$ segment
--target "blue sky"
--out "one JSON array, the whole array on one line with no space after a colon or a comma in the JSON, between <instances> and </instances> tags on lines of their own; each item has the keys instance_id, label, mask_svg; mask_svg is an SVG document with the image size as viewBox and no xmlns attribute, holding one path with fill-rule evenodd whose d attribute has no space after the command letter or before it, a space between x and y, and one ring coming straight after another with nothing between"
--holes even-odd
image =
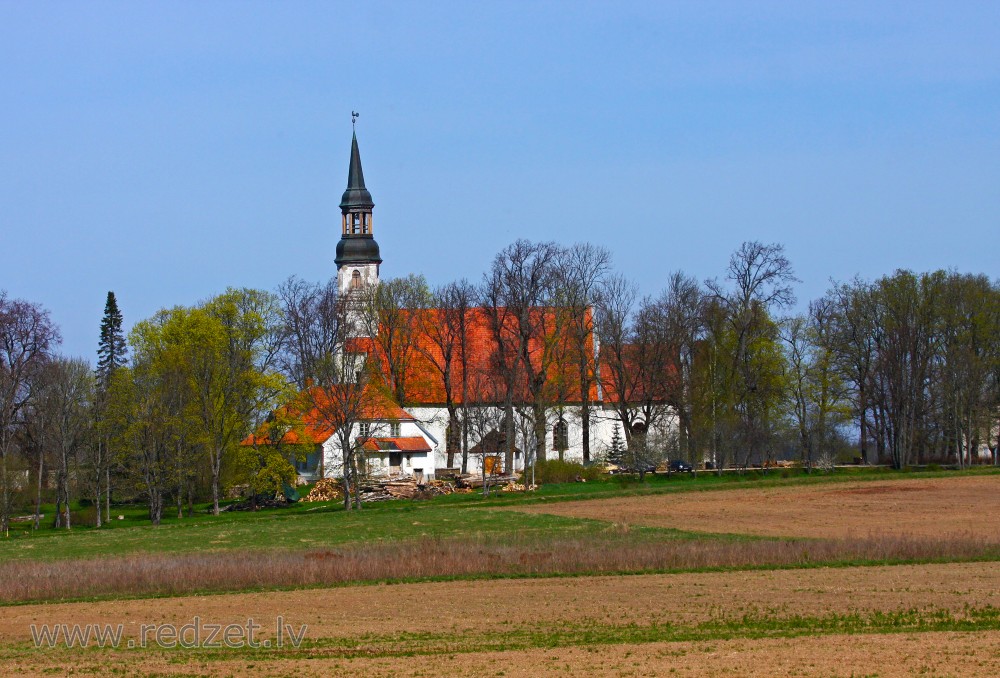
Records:
<instances>
[{"instance_id":1,"label":"blue sky","mask_svg":"<svg viewBox=\"0 0 1000 678\"><path fill-rule=\"evenodd\" d=\"M783 242L798 274L800 304L823 293L831 279L873 278L900 268L951 268L996 276L1000 245L1000 2L692 2L608 3L145 2L29 3L0 0L0 289L45 305L63 330L65 353L93 358L106 291L115 290L128 325L168 306L194 303L234 285L271 289L291 274L317 281L333 275L341 193L346 185L352 110L359 110L358 136L387 277L423 272L433 285L461 277L478 280L496 251L516 238L593 242L612 249L618 267L652 295L677 268L701 279L718 276L740 241Z\"/></svg>"}]
</instances>

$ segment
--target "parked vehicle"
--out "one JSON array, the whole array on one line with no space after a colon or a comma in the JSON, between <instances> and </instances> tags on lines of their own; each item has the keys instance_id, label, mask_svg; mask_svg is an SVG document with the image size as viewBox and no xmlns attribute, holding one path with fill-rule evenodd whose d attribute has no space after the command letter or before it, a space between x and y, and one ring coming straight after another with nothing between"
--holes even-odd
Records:
<instances>
[{"instance_id":1,"label":"parked vehicle","mask_svg":"<svg viewBox=\"0 0 1000 678\"><path fill-rule=\"evenodd\" d=\"M685 473L683 472L694 474L694 467L689 463L683 460L676 459L669 462L667 470L668 474L677 472L680 473Z\"/></svg>"},{"instance_id":2,"label":"parked vehicle","mask_svg":"<svg viewBox=\"0 0 1000 678\"><path fill-rule=\"evenodd\" d=\"M613 475L622 474L636 474L641 472L644 473L654 474L656 470L656 465L646 463L636 466L628 465L614 466L614 468L609 468L608 473Z\"/></svg>"}]
</instances>

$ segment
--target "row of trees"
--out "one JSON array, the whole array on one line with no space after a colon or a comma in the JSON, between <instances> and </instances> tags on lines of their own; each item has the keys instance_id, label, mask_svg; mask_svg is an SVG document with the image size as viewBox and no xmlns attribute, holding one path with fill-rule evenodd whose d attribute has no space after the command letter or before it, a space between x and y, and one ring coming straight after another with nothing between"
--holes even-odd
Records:
<instances>
[{"instance_id":1,"label":"row of trees","mask_svg":"<svg viewBox=\"0 0 1000 678\"><path fill-rule=\"evenodd\" d=\"M118 305L110 292L101 329L97 368L56 354L60 332L39 305L0 296L0 515L4 531L15 509L34 504L35 521L45 491L57 502L57 524L71 527L70 501L84 496L96 506L95 523L109 519L111 496L145 498L155 524L171 501L179 514L208 498L217 512L224 487L235 482L268 492L295 478L291 460L310 448L286 443L308 409L340 439L346 505L360 506L357 491L366 467L354 429L374 397L387 395L404 407L420 404L430 378L448 416L447 466L466 469L471 449L490 432L503 444L504 467L512 469L518 442L531 462L565 450L565 421L578 421L585 463L608 453L591 445L593 417L613 418L633 463L668 456L743 468L794 453L809 467L830 463L853 440L865 462L887 461L898 467L937 460L970 465L989 446L995 463L1000 381L1000 288L984 276L900 271L880 279L836 284L802 314L790 315L796 278L780 245L747 242L733 254L723 277L702 282L682 273L671 274L659 295L641 297L635 285L613 270L610 253L587 243L569 247L520 240L500 251L478 284L462 280L431 289L421 275L389 280L340 296L335 281L316 285L292 278L273 292L233 289L196 306L167 309L135 325L126 344ZM255 431L254 445L239 444Z\"/></svg>"}]
</instances>

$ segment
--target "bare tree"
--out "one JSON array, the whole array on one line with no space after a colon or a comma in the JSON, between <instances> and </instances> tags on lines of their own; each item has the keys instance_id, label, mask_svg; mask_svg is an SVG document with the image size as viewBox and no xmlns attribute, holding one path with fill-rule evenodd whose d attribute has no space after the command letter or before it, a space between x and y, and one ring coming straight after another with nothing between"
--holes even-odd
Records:
<instances>
[{"instance_id":1,"label":"bare tree","mask_svg":"<svg viewBox=\"0 0 1000 678\"><path fill-rule=\"evenodd\" d=\"M679 427L678 443L682 455L690 461L696 463L693 419L694 397L694 365L698 347L702 341L705 321L705 294L696 280L679 272L670 275L667 288L656 301L656 313L665 333L664 342L670 356L669 373L665 375L668 401L677 414Z\"/></svg>"},{"instance_id":2,"label":"bare tree","mask_svg":"<svg viewBox=\"0 0 1000 678\"><path fill-rule=\"evenodd\" d=\"M352 491L355 508L360 509L359 481L362 471L359 461L360 449L364 441L354 434L357 426L369 412L373 373L378 367L368 360L370 345L364 341L364 329L360 323L354 300L338 295L336 284L314 285L291 279L283 285L280 292L288 325L287 364L292 365L304 387L301 396L293 406L301 413L314 412L317 426L333 431L340 446L345 508L352 508Z\"/></svg>"},{"instance_id":3,"label":"bare tree","mask_svg":"<svg viewBox=\"0 0 1000 678\"><path fill-rule=\"evenodd\" d=\"M342 346L344 329L340 324L342 314L341 301L338 296L336 281L332 280L324 285L313 284L292 276L280 285L277 292L283 314L286 339L281 360L282 367L300 389L307 389L312 383L311 369L326 356L336 353Z\"/></svg>"},{"instance_id":4,"label":"bare tree","mask_svg":"<svg viewBox=\"0 0 1000 678\"><path fill-rule=\"evenodd\" d=\"M467 411L468 383L468 317L473 299L473 289L466 280L436 288L431 295L432 309L418 315L421 321L420 331L429 343L417 342L417 348L432 366L441 380L448 417L446 448L448 468L454 468L455 450L462 449L462 473L467 471L467 435L462 432ZM460 406L463 416L458 416Z\"/></svg>"},{"instance_id":5,"label":"bare tree","mask_svg":"<svg viewBox=\"0 0 1000 678\"><path fill-rule=\"evenodd\" d=\"M497 366L509 381L507 414L512 414L513 397L519 397L531 404L534 419L537 460L546 460L546 420L545 413L549 376L559 352L564 314L553 312L558 279L556 275L561 249L552 242L534 243L524 240L518 240L501 251L495 258L484 280L483 295L498 351ZM513 468L513 416L508 425L508 441L507 462Z\"/></svg>"},{"instance_id":6,"label":"bare tree","mask_svg":"<svg viewBox=\"0 0 1000 678\"><path fill-rule=\"evenodd\" d=\"M631 407L632 387L631 383L635 375L634 360L631 354L631 323L638 292L634 283L617 274L609 277L603 285L597 312L597 330L601 346L601 379L605 397L611 400L626 436L626 441L631 440L632 428L637 419L637 414Z\"/></svg>"},{"instance_id":7,"label":"bare tree","mask_svg":"<svg viewBox=\"0 0 1000 678\"><path fill-rule=\"evenodd\" d=\"M558 305L568 312L566 327L568 340L569 353L576 365L578 377L583 462L587 465L591 461L590 438L591 411L591 389L596 382L597 374L594 322L594 308L598 302L603 282L610 271L611 254L607 249L587 243L578 243L563 251L557 268L558 280Z\"/></svg>"},{"instance_id":8,"label":"bare tree","mask_svg":"<svg viewBox=\"0 0 1000 678\"><path fill-rule=\"evenodd\" d=\"M55 358L46 365L39 378L38 399L38 408L48 410L45 419L49 424L43 438L58 454L56 527L71 528L71 484L82 453L91 440L92 408L95 389L95 378L86 362L79 359ZM99 500L96 505L99 512L100 506Z\"/></svg>"},{"instance_id":9,"label":"bare tree","mask_svg":"<svg viewBox=\"0 0 1000 678\"><path fill-rule=\"evenodd\" d=\"M483 484L483 497L489 496L493 476L497 475L499 457L516 444L516 439L508 444L507 431L514 427L509 425L504 407L491 404L503 402L503 385L485 374L478 374L470 378L474 391L482 397L482 402L468 410L465 421L468 431L475 437L476 444L469 453L477 457ZM510 474L510 467L506 467L505 471Z\"/></svg>"},{"instance_id":10,"label":"bare tree","mask_svg":"<svg viewBox=\"0 0 1000 678\"><path fill-rule=\"evenodd\" d=\"M8 298L5 292L0 292L0 528L6 536L9 532L9 525L15 480L11 473L11 464L15 437L23 422L22 415L31 398L38 374L50 356L50 351L61 339L58 330L51 321L48 313L37 304Z\"/></svg>"},{"instance_id":11,"label":"bare tree","mask_svg":"<svg viewBox=\"0 0 1000 678\"><path fill-rule=\"evenodd\" d=\"M867 414L872 402L872 372L877 353L877 326L873 301L869 285L859 280L835 286L828 294L835 302L835 314L832 338L839 370L854 390L854 408L859 428L859 452L864 463L873 464L878 462L877 453L869 452L868 445L870 439Z\"/></svg>"},{"instance_id":12,"label":"bare tree","mask_svg":"<svg viewBox=\"0 0 1000 678\"><path fill-rule=\"evenodd\" d=\"M421 276L411 275L405 278L389 279L362 289L360 322L364 325L367 337L371 337L380 359L384 361L384 372L395 399L402 408L409 402L408 379L412 373L411 365L417 352L418 335L421 330L421 310L427 308L431 295L425 279Z\"/></svg>"}]
</instances>

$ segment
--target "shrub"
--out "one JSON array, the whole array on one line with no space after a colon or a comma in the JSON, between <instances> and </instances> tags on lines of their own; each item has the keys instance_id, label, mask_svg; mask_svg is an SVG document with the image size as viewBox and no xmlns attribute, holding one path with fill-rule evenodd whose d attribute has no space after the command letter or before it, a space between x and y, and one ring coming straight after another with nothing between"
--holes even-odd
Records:
<instances>
[{"instance_id":1,"label":"shrub","mask_svg":"<svg viewBox=\"0 0 1000 678\"><path fill-rule=\"evenodd\" d=\"M75 511L71 510L70 514L71 524L73 526L80 526L84 525L91 526L96 525L97 509L91 504Z\"/></svg>"},{"instance_id":2,"label":"shrub","mask_svg":"<svg viewBox=\"0 0 1000 678\"><path fill-rule=\"evenodd\" d=\"M535 474L536 482L540 484L575 482L578 478L588 481L600 480L602 473L598 467L586 467L578 463L557 460L538 461L535 466Z\"/></svg>"}]
</instances>

